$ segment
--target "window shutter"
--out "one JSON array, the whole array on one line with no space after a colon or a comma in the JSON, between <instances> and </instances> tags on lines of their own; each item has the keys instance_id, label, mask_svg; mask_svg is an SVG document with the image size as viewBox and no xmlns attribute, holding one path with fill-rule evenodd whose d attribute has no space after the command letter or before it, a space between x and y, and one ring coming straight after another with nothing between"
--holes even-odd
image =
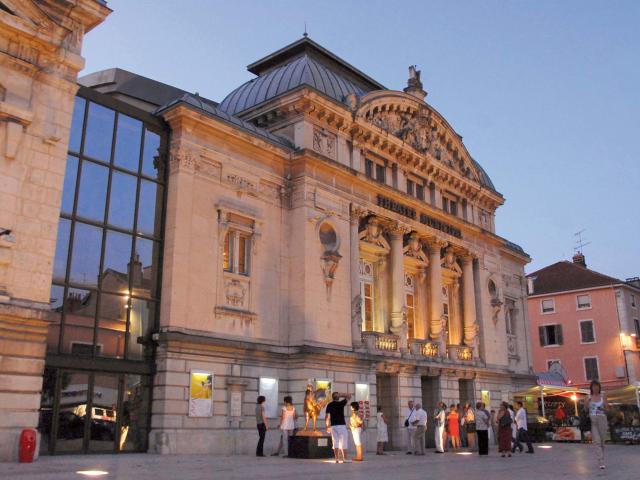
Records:
<instances>
[{"instance_id":1,"label":"window shutter","mask_svg":"<svg viewBox=\"0 0 640 480\"><path fill-rule=\"evenodd\" d=\"M558 345L562 345L563 344L563 340L562 325L556 325L556 341Z\"/></svg>"},{"instance_id":2,"label":"window shutter","mask_svg":"<svg viewBox=\"0 0 640 480\"><path fill-rule=\"evenodd\" d=\"M545 345L546 347L545 334L545 327L541 326L539 328L539 333L540 345L544 347Z\"/></svg>"}]
</instances>

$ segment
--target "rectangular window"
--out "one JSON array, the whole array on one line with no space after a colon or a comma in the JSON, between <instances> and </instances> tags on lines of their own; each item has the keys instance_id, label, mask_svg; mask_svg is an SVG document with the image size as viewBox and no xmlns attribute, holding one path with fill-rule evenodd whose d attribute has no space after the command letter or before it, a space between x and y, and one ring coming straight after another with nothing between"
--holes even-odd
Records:
<instances>
[{"instance_id":1,"label":"rectangular window","mask_svg":"<svg viewBox=\"0 0 640 480\"><path fill-rule=\"evenodd\" d=\"M585 373L587 381L599 380L599 376L598 361L596 357L588 357L584 359Z\"/></svg>"},{"instance_id":2,"label":"rectangular window","mask_svg":"<svg viewBox=\"0 0 640 480\"><path fill-rule=\"evenodd\" d=\"M586 294L584 295L577 295L577 308L580 309L590 309L591 307L591 300L590 295Z\"/></svg>"},{"instance_id":3,"label":"rectangular window","mask_svg":"<svg viewBox=\"0 0 640 480\"><path fill-rule=\"evenodd\" d=\"M407 312L408 337L409 338L415 338L415 314L414 295L411 293L407 293L406 296L405 301Z\"/></svg>"},{"instance_id":4,"label":"rectangular window","mask_svg":"<svg viewBox=\"0 0 640 480\"><path fill-rule=\"evenodd\" d=\"M365 175L370 178L373 178L373 161L369 160L370 159L365 159Z\"/></svg>"},{"instance_id":5,"label":"rectangular window","mask_svg":"<svg viewBox=\"0 0 640 480\"><path fill-rule=\"evenodd\" d=\"M230 230L226 235L224 244L223 255L223 269L226 271L243 275L249 275L249 263L250 241L249 236L238 231Z\"/></svg>"},{"instance_id":6,"label":"rectangular window","mask_svg":"<svg viewBox=\"0 0 640 480\"><path fill-rule=\"evenodd\" d=\"M386 170L384 166L382 165L376 164L376 180L381 183L385 183L386 179Z\"/></svg>"},{"instance_id":7,"label":"rectangular window","mask_svg":"<svg viewBox=\"0 0 640 480\"><path fill-rule=\"evenodd\" d=\"M442 208L444 211L448 213L449 211L449 199L446 197L442 197Z\"/></svg>"},{"instance_id":8,"label":"rectangular window","mask_svg":"<svg viewBox=\"0 0 640 480\"><path fill-rule=\"evenodd\" d=\"M423 185L417 184L416 187L416 197L420 200L424 201L425 198L424 193L424 187Z\"/></svg>"},{"instance_id":9,"label":"rectangular window","mask_svg":"<svg viewBox=\"0 0 640 480\"><path fill-rule=\"evenodd\" d=\"M636 306L636 302L635 295L633 294L631 294L631 306L634 308L636 308L637 304Z\"/></svg>"},{"instance_id":10,"label":"rectangular window","mask_svg":"<svg viewBox=\"0 0 640 480\"><path fill-rule=\"evenodd\" d=\"M584 320L580 322L580 327L581 343L585 344L586 343L595 343L595 336L594 325L592 320Z\"/></svg>"},{"instance_id":11,"label":"rectangular window","mask_svg":"<svg viewBox=\"0 0 640 480\"><path fill-rule=\"evenodd\" d=\"M550 313L554 313L555 311L555 303L553 299L547 299L541 301L541 310L543 314Z\"/></svg>"},{"instance_id":12,"label":"rectangular window","mask_svg":"<svg viewBox=\"0 0 640 480\"><path fill-rule=\"evenodd\" d=\"M412 196L414 195L414 191L415 183L411 180L407 180L407 183L406 188L407 194Z\"/></svg>"},{"instance_id":13,"label":"rectangular window","mask_svg":"<svg viewBox=\"0 0 640 480\"><path fill-rule=\"evenodd\" d=\"M362 309L363 331L373 331L373 322L374 300L374 292L373 283L369 282L362 282L362 296L363 300Z\"/></svg>"},{"instance_id":14,"label":"rectangular window","mask_svg":"<svg viewBox=\"0 0 640 480\"><path fill-rule=\"evenodd\" d=\"M640 320L636 318L635 320L634 318L634 324L636 336L636 338L640 340Z\"/></svg>"},{"instance_id":15,"label":"rectangular window","mask_svg":"<svg viewBox=\"0 0 640 480\"><path fill-rule=\"evenodd\" d=\"M544 347L547 346L558 346L563 344L562 325L546 325L544 326L540 326L539 329L540 345Z\"/></svg>"},{"instance_id":16,"label":"rectangular window","mask_svg":"<svg viewBox=\"0 0 640 480\"><path fill-rule=\"evenodd\" d=\"M458 207L457 202L453 201L450 201L450 213L453 215L457 215L458 211Z\"/></svg>"}]
</instances>

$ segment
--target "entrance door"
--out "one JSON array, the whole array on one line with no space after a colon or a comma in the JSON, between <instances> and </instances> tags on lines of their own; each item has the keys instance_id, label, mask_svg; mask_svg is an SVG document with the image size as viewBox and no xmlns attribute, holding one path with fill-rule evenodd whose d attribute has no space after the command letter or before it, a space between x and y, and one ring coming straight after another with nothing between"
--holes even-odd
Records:
<instances>
[{"instance_id":1,"label":"entrance door","mask_svg":"<svg viewBox=\"0 0 640 480\"><path fill-rule=\"evenodd\" d=\"M428 418L426 438L426 442L425 444L427 448L435 448L435 427L434 412L437 406L437 404L441 399L439 377L422 377L422 397L423 409L428 413Z\"/></svg>"},{"instance_id":2,"label":"entrance door","mask_svg":"<svg viewBox=\"0 0 640 480\"><path fill-rule=\"evenodd\" d=\"M45 368L39 427L41 438L40 454L105 453L115 453L121 451L145 451L148 426L148 395L149 387L146 376L127 374L99 372L86 372L63 369Z\"/></svg>"},{"instance_id":3,"label":"entrance door","mask_svg":"<svg viewBox=\"0 0 640 480\"><path fill-rule=\"evenodd\" d=\"M400 428L401 416L401 407L398 402L398 379L397 375L377 375L377 405L382 407L388 422L388 429L389 441L387 444L387 449L399 449L403 448L403 440L401 436L405 428Z\"/></svg>"}]
</instances>

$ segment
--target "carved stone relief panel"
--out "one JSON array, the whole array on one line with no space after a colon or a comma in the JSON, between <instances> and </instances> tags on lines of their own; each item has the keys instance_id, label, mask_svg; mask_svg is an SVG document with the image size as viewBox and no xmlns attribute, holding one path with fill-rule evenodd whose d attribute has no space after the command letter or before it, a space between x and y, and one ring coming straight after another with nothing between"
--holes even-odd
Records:
<instances>
[{"instance_id":1,"label":"carved stone relief panel","mask_svg":"<svg viewBox=\"0 0 640 480\"><path fill-rule=\"evenodd\" d=\"M243 310L248 310L249 306L249 283L248 279L244 280L245 279L231 278L225 275L224 286L224 300L227 307Z\"/></svg>"},{"instance_id":2,"label":"carved stone relief panel","mask_svg":"<svg viewBox=\"0 0 640 480\"><path fill-rule=\"evenodd\" d=\"M314 128L313 135L313 150L332 159L336 159L336 153L337 139L336 135L325 131L319 128Z\"/></svg>"}]
</instances>

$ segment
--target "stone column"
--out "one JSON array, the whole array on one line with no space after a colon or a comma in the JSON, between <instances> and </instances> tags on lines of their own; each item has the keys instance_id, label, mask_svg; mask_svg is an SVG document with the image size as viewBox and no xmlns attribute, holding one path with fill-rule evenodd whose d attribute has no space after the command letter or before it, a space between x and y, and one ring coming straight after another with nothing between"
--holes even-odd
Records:
<instances>
[{"instance_id":1,"label":"stone column","mask_svg":"<svg viewBox=\"0 0 640 480\"><path fill-rule=\"evenodd\" d=\"M442 276L440 252L442 247L447 244L434 238L429 244L429 270L430 276L429 281L431 310L429 335L432 340L437 341L442 340L443 325L442 324L443 309L442 304ZM444 350L441 351L441 355L444 351Z\"/></svg>"},{"instance_id":2,"label":"stone column","mask_svg":"<svg viewBox=\"0 0 640 480\"><path fill-rule=\"evenodd\" d=\"M459 280L455 280L451 286L449 294L449 334L450 344L455 345L462 345L463 321L461 317L460 298L460 285Z\"/></svg>"},{"instance_id":3,"label":"stone column","mask_svg":"<svg viewBox=\"0 0 640 480\"><path fill-rule=\"evenodd\" d=\"M473 276L473 257L470 255L462 257L463 282L464 324L464 341L465 345L472 346L474 345L477 332L475 290Z\"/></svg>"},{"instance_id":4,"label":"stone column","mask_svg":"<svg viewBox=\"0 0 640 480\"><path fill-rule=\"evenodd\" d=\"M352 203L350 215L350 271L351 293L351 325L352 343L354 348L358 348L362 347L362 316L363 300L361 295L360 282L359 261L360 257L359 248L359 223L364 211Z\"/></svg>"},{"instance_id":5,"label":"stone column","mask_svg":"<svg viewBox=\"0 0 640 480\"><path fill-rule=\"evenodd\" d=\"M396 224L390 231L391 243L391 253L392 273L391 277L392 285L391 324L390 329L392 333L397 334L401 333L403 320L404 298L404 285L403 244L403 237L406 229Z\"/></svg>"}]
</instances>

